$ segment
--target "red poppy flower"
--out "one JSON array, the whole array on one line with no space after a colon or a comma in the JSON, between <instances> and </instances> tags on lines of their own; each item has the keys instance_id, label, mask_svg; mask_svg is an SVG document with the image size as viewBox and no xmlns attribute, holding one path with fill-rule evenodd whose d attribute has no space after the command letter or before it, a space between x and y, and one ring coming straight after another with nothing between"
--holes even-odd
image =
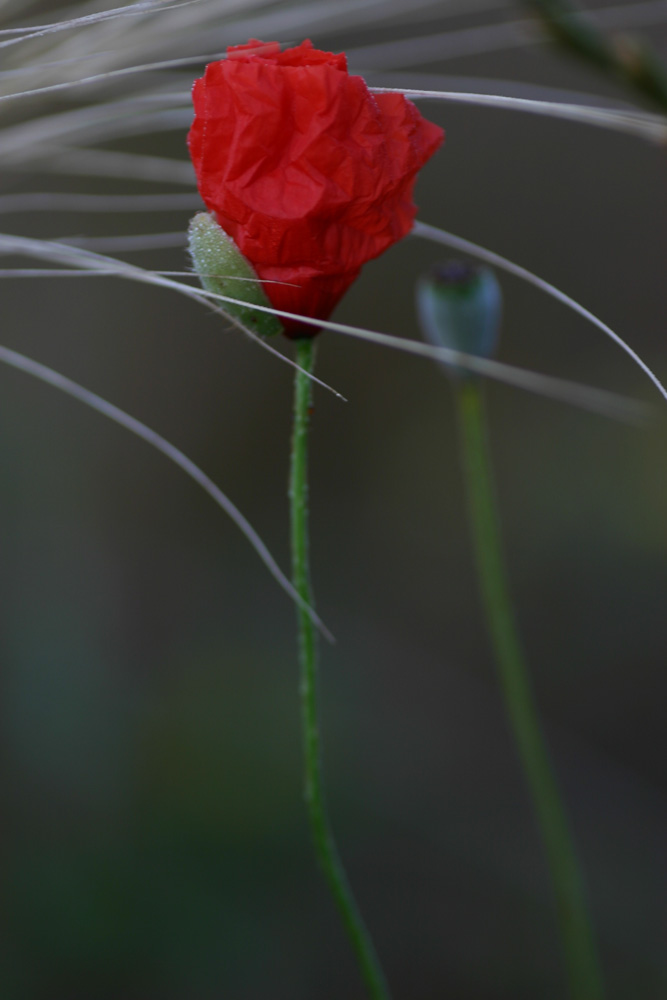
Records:
<instances>
[{"instance_id":1,"label":"red poppy flower","mask_svg":"<svg viewBox=\"0 0 667 1000\"><path fill-rule=\"evenodd\" d=\"M310 41L282 52L278 44L254 41L228 49L228 58L210 64L193 89L195 118L187 140L203 202L265 282L288 282L263 286L274 307L315 318L326 319L366 262L375 257L409 232L417 210L411 198L416 174L443 141L444 131L421 116L416 107L401 94L372 94L361 77L348 75L345 55L316 50ZM283 320L288 336L313 335L315 328Z\"/></svg>"}]
</instances>

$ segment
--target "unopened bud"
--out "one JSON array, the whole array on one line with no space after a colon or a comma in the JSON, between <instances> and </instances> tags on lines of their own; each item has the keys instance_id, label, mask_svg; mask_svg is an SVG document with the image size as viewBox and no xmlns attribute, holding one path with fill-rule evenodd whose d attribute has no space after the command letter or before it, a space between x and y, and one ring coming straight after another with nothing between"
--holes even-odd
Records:
<instances>
[{"instance_id":1,"label":"unopened bud","mask_svg":"<svg viewBox=\"0 0 667 1000\"><path fill-rule=\"evenodd\" d=\"M492 269L459 261L449 261L437 265L418 280L416 297L418 316L425 338L433 345L484 358L494 357L498 341L502 309L502 295L500 286ZM461 378L469 373L453 364L446 364L449 372Z\"/></svg>"},{"instance_id":2,"label":"unopened bud","mask_svg":"<svg viewBox=\"0 0 667 1000\"><path fill-rule=\"evenodd\" d=\"M245 327L262 336L274 335L282 331L282 326L277 317L269 313L253 309L253 305L267 307L271 305L252 266L240 252L232 238L228 236L212 216L206 213L199 213L191 220L189 228L189 249L195 270L203 286L207 291L241 300L249 305L237 305L227 302L220 302L220 307L227 313L237 318Z\"/></svg>"}]
</instances>

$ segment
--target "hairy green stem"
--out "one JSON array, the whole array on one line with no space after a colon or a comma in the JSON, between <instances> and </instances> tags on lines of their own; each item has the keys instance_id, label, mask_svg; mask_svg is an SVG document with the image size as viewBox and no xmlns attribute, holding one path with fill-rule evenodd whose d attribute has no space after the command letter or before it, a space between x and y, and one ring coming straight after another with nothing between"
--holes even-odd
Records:
<instances>
[{"instance_id":1,"label":"hairy green stem","mask_svg":"<svg viewBox=\"0 0 667 1000\"><path fill-rule=\"evenodd\" d=\"M482 390L477 381L465 379L456 387L463 461L466 480L470 519L481 591L488 627L494 650L506 711L529 789L549 864L571 995L574 1000L600 1000L603 995L602 980L583 882L571 833L538 715L510 598L502 551L500 528L487 441Z\"/></svg>"},{"instance_id":2,"label":"hairy green stem","mask_svg":"<svg viewBox=\"0 0 667 1000\"><path fill-rule=\"evenodd\" d=\"M319 862L355 953L370 996L375 1000L389 1000L390 994L370 936L359 911L340 859L328 819L323 783L318 711L316 631L311 618L301 606L298 612L299 651L301 678L301 696L305 767L305 796L312 837ZM297 362L303 371L296 371L290 488L293 584L308 607L313 607L309 569L307 457L310 416L311 383L307 373L312 373L314 360L314 345L312 339L296 340Z\"/></svg>"}]
</instances>

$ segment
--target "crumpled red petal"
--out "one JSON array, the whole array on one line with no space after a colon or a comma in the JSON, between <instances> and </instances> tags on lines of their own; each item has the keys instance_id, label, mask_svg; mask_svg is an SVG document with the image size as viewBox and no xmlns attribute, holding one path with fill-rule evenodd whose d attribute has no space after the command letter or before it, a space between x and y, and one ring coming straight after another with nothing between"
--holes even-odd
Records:
<instances>
[{"instance_id":1,"label":"crumpled red petal","mask_svg":"<svg viewBox=\"0 0 667 1000\"><path fill-rule=\"evenodd\" d=\"M345 56L316 50L309 41L281 52L276 43L251 42L228 49L228 59L211 63L193 88L195 118L188 139L201 197L264 281L290 283L264 285L270 301L278 308L321 319L327 318L363 266L409 232L417 210L411 200L416 173L443 142L444 131L428 121L400 94L372 95L361 77L348 75ZM285 322L287 335L302 336L316 332L301 324Z\"/></svg>"}]
</instances>

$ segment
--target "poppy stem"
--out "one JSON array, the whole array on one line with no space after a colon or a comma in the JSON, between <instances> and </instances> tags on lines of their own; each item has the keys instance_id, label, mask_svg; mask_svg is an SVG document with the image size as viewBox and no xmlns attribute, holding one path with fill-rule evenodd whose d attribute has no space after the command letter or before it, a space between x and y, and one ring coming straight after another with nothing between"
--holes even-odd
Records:
<instances>
[{"instance_id":1,"label":"poppy stem","mask_svg":"<svg viewBox=\"0 0 667 1000\"><path fill-rule=\"evenodd\" d=\"M482 388L477 380L465 378L456 387L462 456L480 589L509 723L527 782L549 866L571 997L575 1000L601 1000L604 990L592 927L587 908L586 895L572 836L539 718L512 606L502 550L501 533L488 445Z\"/></svg>"},{"instance_id":2,"label":"poppy stem","mask_svg":"<svg viewBox=\"0 0 667 1000\"><path fill-rule=\"evenodd\" d=\"M317 857L355 953L370 996L375 1000L389 1000L389 990L370 936L357 906L340 859L328 818L324 792L318 714L316 630L303 605L297 609L299 642L300 686L305 765L305 797L312 836ZM310 337L296 340L297 362L302 371L297 370L295 378L294 413L290 484L293 584L307 607L313 607L309 565L307 456L311 398L311 380L314 362L314 344Z\"/></svg>"}]
</instances>

